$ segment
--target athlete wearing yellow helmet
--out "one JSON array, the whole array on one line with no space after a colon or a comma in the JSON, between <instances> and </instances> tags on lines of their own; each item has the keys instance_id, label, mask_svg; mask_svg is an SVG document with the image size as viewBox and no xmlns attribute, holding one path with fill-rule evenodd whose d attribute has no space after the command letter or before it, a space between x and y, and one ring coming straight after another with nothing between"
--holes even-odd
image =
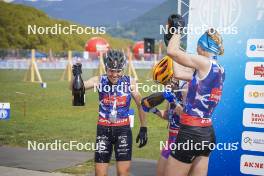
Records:
<instances>
[{"instance_id":1,"label":"athlete wearing yellow helmet","mask_svg":"<svg viewBox=\"0 0 264 176\"><path fill-rule=\"evenodd\" d=\"M163 119L168 121L168 126L167 126L169 134L166 142L166 146L162 149L160 157L157 164L157 169L156 176L164 176L165 171L167 163L171 150L171 146L176 140L179 128L179 121L180 117L179 116L182 111L182 106L183 108L184 101L186 94L178 90L187 88L187 82L180 81L174 77L173 66L173 60L168 56L166 56L158 62L153 68L153 80L158 83L168 86L169 85L171 89L163 92L154 93L142 99L141 103L142 107L145 112L151 112ZM162 110L155 107L162 103L165 99L167 100L166 105L166 109Z\"/></svg>"},{"instance_id":2,"label":"athlete wearing yellow helmet","mask_svg":"<svg viewBox=\"0 0 264 176\"><path fill-rule=\"evenodd\" d=\"M169 81L170 81L173 75L173 60L168 56L166 56L156 64L153 68L153 80L158 83L160 83L164 85Z\"/></svg>"}]
</instances>

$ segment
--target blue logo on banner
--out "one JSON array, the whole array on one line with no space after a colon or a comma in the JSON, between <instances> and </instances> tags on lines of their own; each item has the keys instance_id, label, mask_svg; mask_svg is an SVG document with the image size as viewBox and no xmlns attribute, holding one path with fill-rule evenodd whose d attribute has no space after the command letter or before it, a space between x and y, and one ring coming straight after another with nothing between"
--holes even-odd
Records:
<instances>
[{"instance_id":1,"label":"blue logo on banner","mask_svg":"<svg viewBox=\"0 0 264 176\"><path fill-rule=\"evenodd\" d=\"M255 51L257 47L255 46L257 45L251 45L250 48L251 51Z\"/></svg>"},{"instance_id":2,"label":"blue logo on banner","mask_svg":"<svg viewBox=\"0 0 264 176\"><path fill-rule=\"evenodd\" d=\"M6 120L10 119L10 103L0 103L0 120Z\"/></svg>"}]
</instances>

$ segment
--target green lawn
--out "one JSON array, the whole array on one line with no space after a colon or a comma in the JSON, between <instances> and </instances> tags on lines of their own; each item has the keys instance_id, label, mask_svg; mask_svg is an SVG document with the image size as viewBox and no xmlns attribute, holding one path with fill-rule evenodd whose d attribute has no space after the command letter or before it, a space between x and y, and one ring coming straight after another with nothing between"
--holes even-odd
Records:
<instances>
[{"instance_id":1,"label":"green lawn","mask_svg":"<svg viewBox=\"0 0 264 176\"><path fill-rule=\"evenodd\" d=\"M43 142L54 142L54 140L59 140L66 142L73 140L84 143L89 142L95 142L95 136L96 124L98 111L98 95L92 91L88 91L86 94L86 107L73 107L71 104L71 92L68 88L68 81L58 81L63 71L61 70L40 70L43 81L47 82L47 88L45 89L41 88L39 83L22 82L26 70L0 70L0 102L11 102L11 118L7 121L0 120L0 145L22 146L27 147L28 140ZM160 151L159 146L160 140L165 140L167 136L167 129L166 131L167 122L158 118L151 114L147 114L148 120L148 126L149 142L144 148L140 149L136 146L135 139L139 129L139 123L138 116L136 116L135 126L133 129L133 157L137 157L151 159L158 159ZM145 82L147 75L149 75L149 71L137 70L138 74L140 78L140 82ZM91 70L85 70L83 76L85 80L95 72ZM136 105L132 102L132 106L135 110ZM20 91L26 95L15 93ZM24 107L25 109L25 117L24 114Z\"/></svg>"}]
</instances>

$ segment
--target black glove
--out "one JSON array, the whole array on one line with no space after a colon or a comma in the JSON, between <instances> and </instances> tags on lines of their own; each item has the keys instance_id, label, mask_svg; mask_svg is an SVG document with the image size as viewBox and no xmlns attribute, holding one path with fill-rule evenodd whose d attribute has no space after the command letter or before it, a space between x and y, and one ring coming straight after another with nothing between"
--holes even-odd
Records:
<instances>
[{"instance_id":1,"label":"black glove","mask_svg":"<svg viewBox=\"0 0 264 176\"><path fill-rule=\"evenodd\" d=\"M169 16L168 20L167 24L168 22L168 31L167 35L165 32L164 37L164 41L166 46L168 46L169 41L173 35L173 33L169 32L171 31L170 30L173 26L176 31L175 32L181 32L184 26L185 26L185 22L182 16L178 14L173 14ZM173 32L175 31L173 30L171 30Z\"/></svg>"},{"instance_id":2,"label":"black glove","mask_svg":"<svg viewBox=\"0 0 264 176\"><path fill-rule=\"evenodd\" d=\"M185 22L182 16L178 14L173 14L169 16L168 21L169 28L173 27L178 30L179 30L185 26Z\"/></svg>"},{"instance_id":3,"label":"black glove","mask_svg":"<svg viewBox=\"0 0 264 176\"><path fill-rule=\"evenodd\" d=\"M146 145L148 140L147 131L147 127L140 127L140 130L138 135L136 139L136 143L138 143L140 140L139 148L140 148Z\"/></svg>"},{"instance_id":4,"label":"black glove","mask_svg":"<svg viewBox=\"0 0 264 176\"><path fill-rule=\"evenodd\" d=\"M80 63L76 63L78 64L74 64L72 67L72 72L74 76L75 76L82 73L82 64Z\"/></svg>"}]
</instances>

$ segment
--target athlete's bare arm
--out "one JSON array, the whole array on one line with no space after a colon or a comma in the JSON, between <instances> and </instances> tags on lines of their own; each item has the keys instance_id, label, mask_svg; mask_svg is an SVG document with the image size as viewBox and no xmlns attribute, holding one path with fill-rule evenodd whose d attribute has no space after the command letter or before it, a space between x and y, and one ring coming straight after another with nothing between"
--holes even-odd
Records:
<instances>
[{"instance_id":1,"label":"athlete's bare arm","mask_svg":"<svg viewBox=\"0 0 264 176\"><path fill-rule=\"evenodd\" d=\"M168 113L167 112L169 111L167 111L169 107L169 103L167 101L166 104L166 110L158 110L158 112L154 114L165 120L169 119L168 118Z\"/></svg>"},{"instance_id":2,"label":"athlete's bare arm","mask_svg":"<svg viewBox=\"0 0 264 176\"><path fill-rule=\"evenodd\" d=\"M160 110L156 113L154 113L162 119L167 120L168 119L167 115L167 111L165 110Z\"/></svg>"},{"instance_id":3,"label":"athlete's bare arm","mask_svg":"<svg viewBox=\"0 0 264 176\"><path fill-rule=\"evenodd\" d=\"M131 80L131 93L134 100L137 106L138 111L139 115L140 123L141 123L141 127L146 127L146 117L145 112L144 112L140 103L141 101L141 95L136 88L136 84L135 80Z\"/></svg>"},{"instance_id":4,"label":"athlete's bare arm","mask_svg":"<svg viewBox=\"0 0 264 176\"><path fill-rule=\"evenodd\" d=\"M204 56L199 55L195 55L189 54L185 52L180 49L180 35L178 34L174 34L169 42L167 49L167 54L177 63L183 66L187 67L192 68L198 71L198 74L200 78L203 78L208 72L211 66L210 59ZM180 75L182 77L178 79L181 79L186 78L186 76ZM192 75L188 75L189 79L189 81L192 77Z\"/></svg>"},{"instance_id":5,"label":"athlete's bare arm","mask_svg":"<svg viewBox=\"0 0 264 176\"><path fill-rule=\"evenodd\" d=\"M183 111L183 107L182 106L178 104L175 108L174 110L174 114L175 112L179 117L181 115Z\"/></svg>"},{"instance_id":6,"label":"athlete's bare arm","mask_svg":"<svg viewBox=\"0 0 264 176\"><path fill-rule=\"evenodd\" d=\"M99 76L95 76L85 81L84 82L85 89L87 90L97 87L99 84Z\"/></svg>"},{"instance_id":7,"label":"athlete's bare arm","mask_svg":"<svg viewBox=\"0 0 264 176\"><path fill-rule=\"evenodd\" d=\"M177 105L174 110L175 113L180 116L183 112L183 106L180 105L181 104L177 104ZM187 95L187 91L182 91L181 95L182 94L183 101L183 105L185 104L186 97ZM188 83L185 83L183 87L181 88L187 90L188 88Z\"/></svg>"},{"instance_id":8,"label":"athlete's bare arm","mask_svg":"<svg viewBox=\"0 0 264 176\"><path fill-rule=\"evenodd\" d=\"M168 110L160 110L156 113L155 114L161 118L165 120L168 120L168 115L169 105L167 102L166 109ZM174 110L174 113L178 114L176 115L181 115L183 111L183 107L179 104L178 103Z\"/></svg>"},{"instance_id":9,"label":"athlete's bare arm","mask_svg":"<svg viewBox=\"0 0 264 176\"><path fill-rule=\"evenodd\" d=\"M181 65L176 62L173 62L173 75L176 79L180 79L183 80L188 81L192 79L192 76L194 72L194 69L187 67L185 67Z\"/></svg>"}]
</instances>

